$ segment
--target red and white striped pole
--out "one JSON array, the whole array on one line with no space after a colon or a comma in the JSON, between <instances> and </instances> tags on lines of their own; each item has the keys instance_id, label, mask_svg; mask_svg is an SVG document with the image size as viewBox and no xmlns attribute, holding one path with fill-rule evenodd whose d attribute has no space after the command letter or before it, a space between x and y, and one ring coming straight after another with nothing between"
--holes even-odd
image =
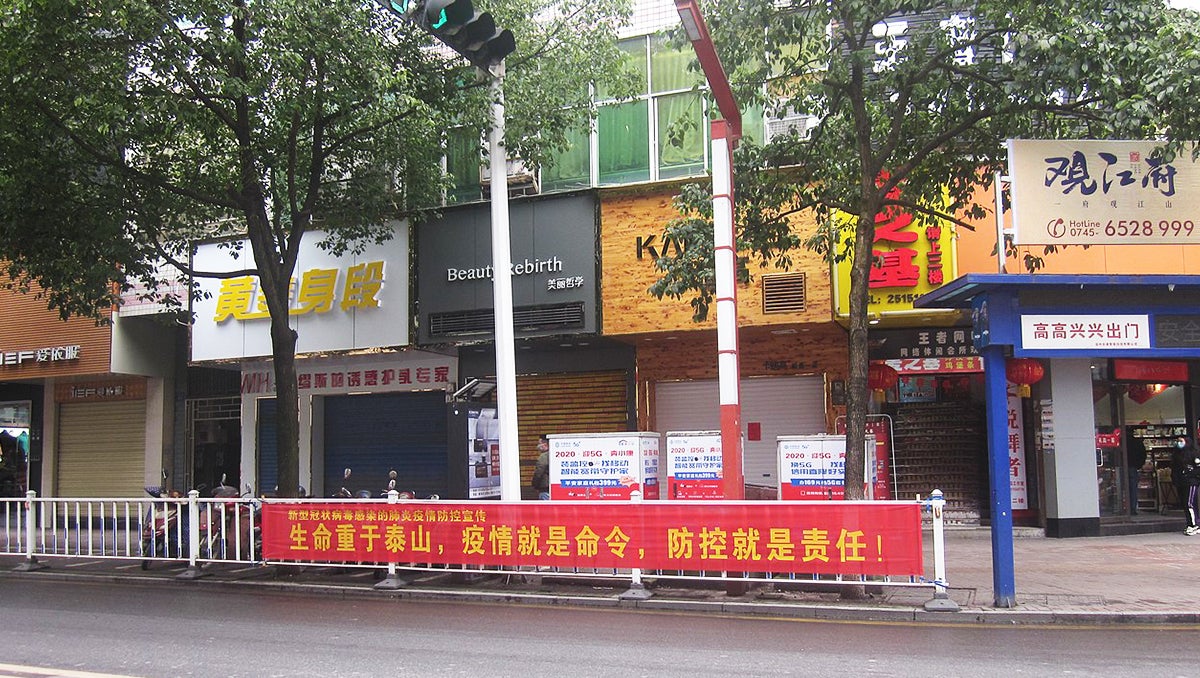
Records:
<instances>
[{"instance_id":1,"label":"red and white striped pole","mask_svg":"<svg viewBox=\"0 0 1200 678\"><path fill-rule=\"evenodd\" d=\"M719 384L723 480L723 495L725 499L739 500L745 497L741 426L739 346L738 337L736 269L737 257L734 223L734 202L732 176L732 152L734 140L731 136L728 121L723 119L712 122L713 213Z\"/></svg>"},{"instance_id":2,"label":"red and white striped pole","mask_svg":"<svg viewBox=\"0 0 1200 678\"><path fill-rule=\"evenodd\" d=\"M676 6L684 29L696 53L722 117L712 123L711 157L713 177L713 212L720 410L722 451L723 495L726 500L739 500L745 497L741 430L740 381L736 288L737 252L734 225L734 207L732 153L741 135L741 117L729 83L696 0L676 0Z\"/></svg>"}]
</instances>

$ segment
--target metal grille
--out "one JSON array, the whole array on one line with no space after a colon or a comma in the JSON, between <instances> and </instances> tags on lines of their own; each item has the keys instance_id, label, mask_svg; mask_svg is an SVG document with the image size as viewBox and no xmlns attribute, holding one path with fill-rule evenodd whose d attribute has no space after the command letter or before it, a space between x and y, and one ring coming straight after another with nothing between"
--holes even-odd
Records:
<instances>
[{"instance_id":1,"label":"metal grille","mask_svg":"<svg viewBox=\"0 0 1200 678\"><path fill-rule=\"evenodd\" d=\"M514 326L517 331L528 331L552 329L582 328L584 324L584 311L583 301L551 306L514 308ZM430 336L485 334L491 335L494 331L494 312L490 309L429 314Z\"/></svg>"},{"instance_id":2,"label":"metal grille","mask_svg":"<svg viewBox=\"0 0 1200 678\"><path fill-rule=\"evenodd\" d=\"M806 280L804 272L792 272L794 273L768 274L762 276L762 290L763 312L767 314L776 313L795 313L804 312L806 307Z\"/></svg>"}]
</instances>

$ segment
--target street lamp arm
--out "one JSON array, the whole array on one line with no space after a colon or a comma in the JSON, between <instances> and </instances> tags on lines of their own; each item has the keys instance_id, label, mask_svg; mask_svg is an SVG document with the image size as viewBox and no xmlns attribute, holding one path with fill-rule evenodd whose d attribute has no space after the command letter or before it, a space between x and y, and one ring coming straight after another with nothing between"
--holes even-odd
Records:
<instances>
[{"instance_id":1,"label":"street lamp arm","mask_svg":"<svg viewBox=\"0 0 1200 678\"><path fill-rule=\"evenodd\" d=\"M741 115L729 81L718 55L696 0L675 0L683 28L692 44L719 110L729 126L731 142L735 144L742 134L742 124Z\"/></svg>"}]
</instances>

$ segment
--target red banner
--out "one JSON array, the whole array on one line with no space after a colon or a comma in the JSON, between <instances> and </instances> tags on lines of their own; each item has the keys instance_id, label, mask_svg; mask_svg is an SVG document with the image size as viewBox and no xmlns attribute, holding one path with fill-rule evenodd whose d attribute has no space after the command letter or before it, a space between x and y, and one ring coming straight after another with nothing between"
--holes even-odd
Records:
<instances>
[{"instance_id":1,"label":"red banner","mask_svg":"<svg viewBox=\"0 0 1200 678\"><path fill-rule=\"evenodd\" d=\"M906 576L924 574L919 505L909 502L712 502L618 504L609 502L406 502L394 505L373 501L302 503L283 500L265 503L262 510L263 554L267 560L338 562L402 562L486 566L548 566L568 568L629 568Z\"/></svg>"}]
</instances>

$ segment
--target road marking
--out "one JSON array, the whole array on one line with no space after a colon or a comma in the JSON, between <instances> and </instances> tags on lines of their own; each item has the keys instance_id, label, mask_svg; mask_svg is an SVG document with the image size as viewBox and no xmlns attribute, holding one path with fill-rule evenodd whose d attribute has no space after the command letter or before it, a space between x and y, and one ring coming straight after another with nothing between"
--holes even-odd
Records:
<instances>
[{"instance_id":1,"label":"road marking","mask_svg":"<svg viewBox=\"0 0 1200 678\"><path fill-rule=\"evenodd\" d=\"M0 677L9 678L32 678L36 677L59 678L135 678L125 674L110 674L71 670L8 664L0 664Z\"/></svg>"},{"instance_id":2,"label":"road marking","mask_svg":"<svg viewBox=\"0 0 1200 678\"><path fill-rule=\"evenodd\" d=\"M98 565L104 561L94 560L93 561L73 562L64 564L64 567L72 568L77 567L83 567L87 566Z\"/></svg>"}]
</instances>

